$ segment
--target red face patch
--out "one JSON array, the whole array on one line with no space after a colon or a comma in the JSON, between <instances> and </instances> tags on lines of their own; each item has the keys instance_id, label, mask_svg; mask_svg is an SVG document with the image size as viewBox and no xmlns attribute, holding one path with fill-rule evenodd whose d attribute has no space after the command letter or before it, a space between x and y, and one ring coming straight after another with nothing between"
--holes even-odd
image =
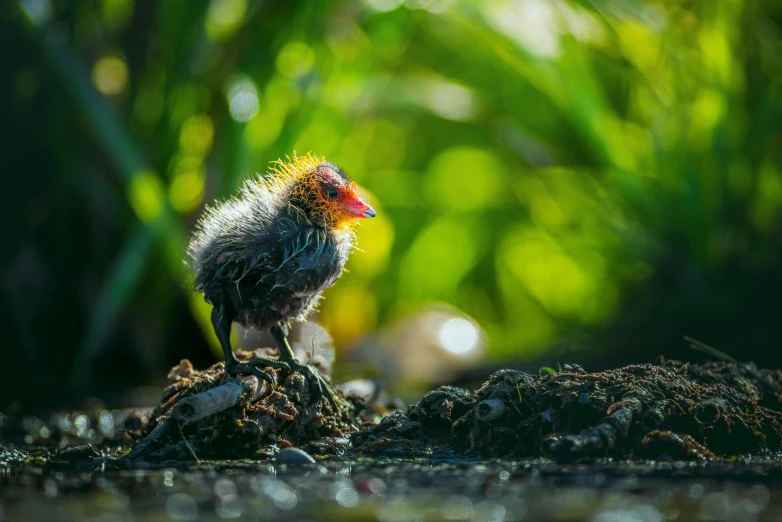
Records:
<instances>
[{"instance_id":1,"label":"red face patch","mask_svg":"<svg viewBox=\"0 0 782 522\"><path fill-rule=\"evenodd\" d=\"M303 191L309 194L308 199L312 211L320 214L328 225L338 229L349 230L358 219L375 216L374 210L361 200L357 185L343 176L339 170L328 164L320 164L310 171L301 180L297 186Z\"/></svg>"}]
</instances>

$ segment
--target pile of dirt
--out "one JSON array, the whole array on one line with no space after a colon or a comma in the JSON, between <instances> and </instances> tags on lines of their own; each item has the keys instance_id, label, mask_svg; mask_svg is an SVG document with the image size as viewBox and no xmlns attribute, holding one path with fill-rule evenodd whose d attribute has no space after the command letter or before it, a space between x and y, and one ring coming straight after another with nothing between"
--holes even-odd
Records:
<instances>
[{"instance_id":1,"label":"pile of dirt","mask_svg":"<svg viewBox=\"0 0 782 522\"><path fill-rule=\"evenodd\" d=\"M779 451L782 438L782 391L780 370L760 370L751 364L716 362L699 365L660 360L657 364L634 365L590 374L579 367L566 365L563 371L538 375L512 370L497 371L476 393L453 387L442 387L427 394L405 413L395 412L354 437L354 451L361 455L379 457L492 458L516 458L548 456L562 462L603 457L705 459L750 454L765 454Z\"/></svg>"},{"instance_id":2,"label":"pile of dirt","mask_svg":"<svg viewBox=\"0 0 782 522\"><path fill-rule=\"evenodd\" d=\"M475 459L549 457L561 463L608 457L642 459L700 459L777 454L782 450L782 370L759 370L755 365L724 361L698 364L659 360L656 364L639 364L590 374L576 365L566 365L561 371L533 374L515 370L498 370L475 392L446 385L430 392L405 411L392 411L378 422L361 420L376 418L378 411L367 407L360 398L333 389L334 400L319 400L308 379L299 372L266 368L273 381L265 384L253 377L226 376L222 362L199 372L186 359L172 369L161 401L151 414L99 410L93 430L86 414L56 417L59 429L33 417L18 423L0 415L0 463L97 461L129 466L165 465L196 460L268 459L288 447L300 448L312 455L385 458ZM232 387L236 392L231 403L202 416L181 422L183 406L205 396L216 405L216 391ZM259 353L237 353L240 358L250 359ZM81 442L82 446L67 448L67 441Z\"/></svg>"},{"instance_id":3,"label":"pile of dirt","mask_svg":"<svg viewBox=\"0 0 782 522\"><path fill-rule=\"evenodd\" d=\"M263 370L273 378L251 400L241 401L234 406L189 424L180 423L174 416L174 407L184 399L217 387L226 382L223 363L218 363L203 371L196 371L188 360L184 360L172 369L168 376L169 384L165 389L160 404L153 410L150 423L134 435L139 442L125 460L130 461L191 461L195 459L223 459L266 458L276 455L281 448L292 447L303 448L314 454L343 454L349 447L349 437L358 431L361 421L356 417L361 407L359 400L345 396L335 389L334 393L335 405L325 399L314 405L312 388L305 376L298 372L284 372L270 367ZM256 354L252 352L237 352L239 358L250 359Z\"/></svg>"}]
</instances>

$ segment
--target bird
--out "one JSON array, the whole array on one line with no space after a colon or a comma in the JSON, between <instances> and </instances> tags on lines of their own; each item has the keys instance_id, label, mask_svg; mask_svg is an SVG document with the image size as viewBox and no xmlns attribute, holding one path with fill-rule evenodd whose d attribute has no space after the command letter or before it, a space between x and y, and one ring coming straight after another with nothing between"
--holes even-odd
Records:
<instances>
[{"instance_id":1,"label":"bird","mask_svg":"<svg viewBox=\"0 0 782 522\"><path fill-rule=\"evenodd\" d=\"M251 374L271 383L271 377L260 368L270 367L303 373L309 380L315 404L319 404L324 395L336 406L329 384L317 370L297 360L287 339L289 325L294 321L303 321L318 305L322 293L339 279L355 243L354 228L362 219L376 217L376 211L361 198L358 185L339 167L323 158L312 154L297 156L277 161L265 176L256 176L246 180L237 195L207 207L197 223L187 249L191 267L195 272L194 287L212 307L211 322L223 352L226 375ZM230 334L234 322L262 331L270 331L279 350L279 358L259 357L243 363L238 360L231 347Z\"/></svg>"}]
</instances>

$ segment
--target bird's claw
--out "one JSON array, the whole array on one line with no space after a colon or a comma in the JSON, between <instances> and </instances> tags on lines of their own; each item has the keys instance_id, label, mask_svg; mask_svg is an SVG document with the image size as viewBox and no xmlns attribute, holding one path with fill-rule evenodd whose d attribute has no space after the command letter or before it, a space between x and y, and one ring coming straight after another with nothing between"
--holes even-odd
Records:
<instances>
[{"instance_id":1,"label":"bird's claw","mask_svg":"<svg viewBox=\"0 0 782 522\"><path fill-rule=\"evenodd\" d=\"M306 376L309 382L314 404L318 405L324 397L329 401L335 411L337 411L338 407L330 384L321 374L318 370L306 364L296 363L291 365L293 371L298 371Z\"/></svg>"},{"instance_id":2,"label":"bird's claw","mask_svg":"<svg viewBox=\"0 0 782 522\"><path fill-rule=\"evenodd\" d=\"M254 366L270 366L282 370L286 372L291 372L291 367L287 362L274 359L252 359L247 363Z\"/></svg>"},{"instance_id":3,"label":"bird's claw","mask_svg":"<svg viewBox=\"0 0 782 522\"><path fill-rule=\"evenodd\" d=\"M226 365L225 370L225 375L253 375L262 380L272 384L273 380L271 376L262 370L252 361L245 363L239 362L238 360L234 360Z\"/></svg>"},{"instance_id":4,"label":"bird's claw","mask_svg":"<svg viewBox=\"0 0 782 522\"><path fill-rule=\"evenodd\" d=\"M336 411L338 407L330 383L322 376L318 370L306 364L299 363L294 361L290 362L275 359L256 358L243 363L237 360L228 363L225 371L226 375L253 375L271 384L273 383L272 377L261 369L261 367L271 367L280 369L288 373L295 371L303 374L309 383L313 402L317 405L325 397Z\"/></svg>"}]
</instances>

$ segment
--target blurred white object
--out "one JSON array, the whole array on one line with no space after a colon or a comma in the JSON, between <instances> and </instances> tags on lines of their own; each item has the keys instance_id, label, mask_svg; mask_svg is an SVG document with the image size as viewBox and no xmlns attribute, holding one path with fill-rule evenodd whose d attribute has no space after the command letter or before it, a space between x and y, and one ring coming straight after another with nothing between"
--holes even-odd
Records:
<instances>
[{"instance_id":1,"label":"blurred white object","mask_svg":"<svg viewBox=\"0 0 782 522\"><path fill-rule=\"evenodd\" d=\"M363 341L349 356L352 363L363 364L376 368L382 380L392 385L399 379L408 383L433 384L449 381L462 370L473 366L483 357L487 346L485 333L472 318L447 305L434 305L422 309L400 320Z\"/></svg>"},{"instance_id":2,"label":"blurred white object","mask_svg":"<svg viewBox=\"0 0 782 522\"><path fill-rule=\"evenodd\" d=\"M299 361L304 362L320 362L322 367L330 369L334 363L335 359L335 350L333 340L327 331L320 324L313 322L307 322L293 325L289 338L295 354Z\"/></svg>"},{"instance_id":3,"label":"blurred white object","mask_svg":"<svg viewBox=\"0 0 782 522\"><path fill-rule=\"evenodd\" d=\"M444 321L438 331L438 339L441 346L450 352L457 355L468 355L479 347L480 340L479 329L477 325L467 319L460 317L454 317Z\"/></svg>"},{"instance_id":4,"label":"blurred white object","mask_svg":"<svg viewBox=\"0 0 782 522\"><path fill-rule=\"evenodd\" d=\"M325 329L317 323L312 322L292 323L288 337L291 347L299 362L306 363L314 363L319 366L322 372L331 375L335 357L335 352L333 340ZM261 334L253 328L245 328L238 324L233 327L238 329L240 340L236 346L246 350L252 350L258 348L269 348L273 357L277 355L276 344L271 335L267 331Z\"/></svg>"},{"instance_id":5,"label":"blurred white object","mask_svg":"<svg viewBox=\"0 0 782 522\"><path fill-rule=\"evenodd\" d=\"M376 381L368 379L356 379L340 384L337 386L344 394L351 394L361 398L367 403L371 403L377 399L381 392L381 389Z\"/></svg>"}]
</instances>

